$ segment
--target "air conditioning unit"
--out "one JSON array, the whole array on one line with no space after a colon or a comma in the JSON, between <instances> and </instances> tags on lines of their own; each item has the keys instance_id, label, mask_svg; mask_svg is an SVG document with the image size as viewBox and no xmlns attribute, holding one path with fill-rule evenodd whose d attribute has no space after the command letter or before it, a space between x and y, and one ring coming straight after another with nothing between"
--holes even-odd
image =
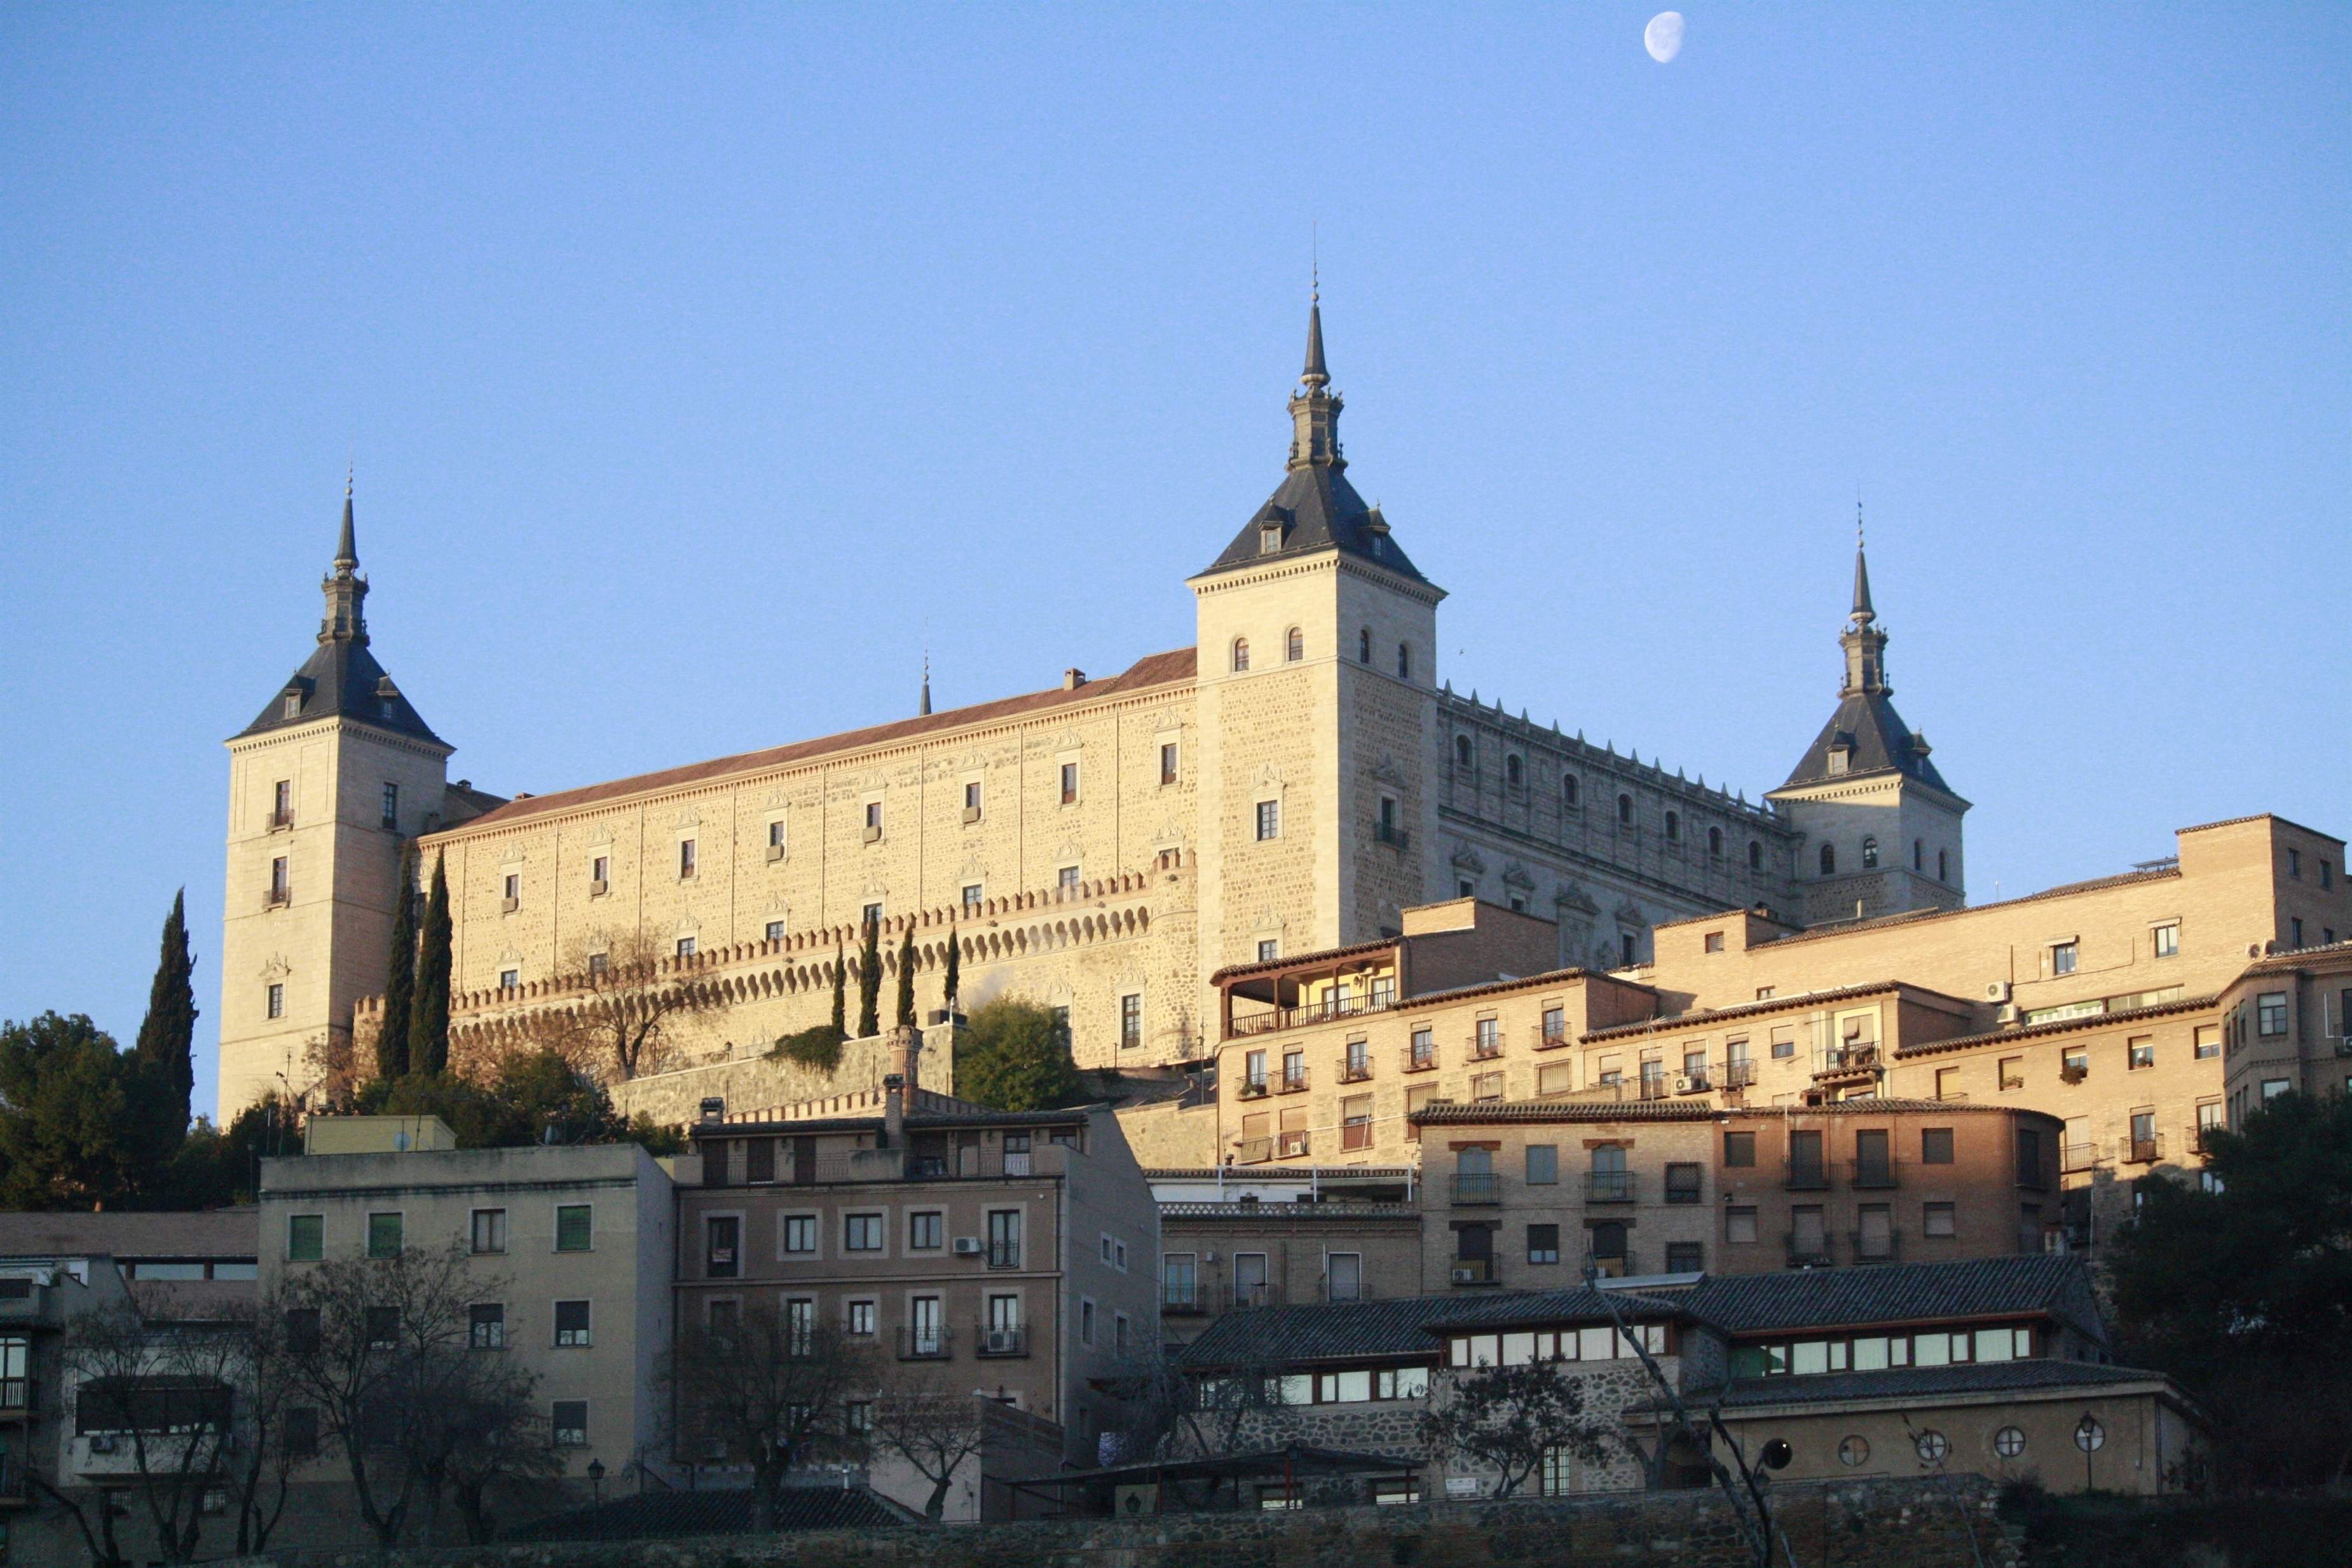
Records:
<instances>
[{"instance_id":1,"label":"air conditioning unit","mask_svg":"<svg viewBox=\"0 0 2352 1568\"><path fill-rule=\"evenodd\" d=\"M1020 1329L993 1328L985 1331L984 1348L987 1354L1015 1354L1020 1348Z\"/></svg>"},{"instance_id":2,"label":"air conditioning unit","mask_svg":"<svg viewBox=\"0 0 2352 1568\"><path fill-rule=\"evenodd\" d=\"M2020 1017L2020 1010L2014 1003L2005 1003L1999 1009L1996 1020L2003 1025L2017 1022Z\"/></svg>"},{"instance_id":3,"label":"air conditioning unit","mask_svg":"<svg viewBox=\"0 0 2352 1568\"><path fill-rule=\"evenodd\" d=\"M88 1437L88 1451L93 1455L111 1455L116 1452L117 1437L110 1434L96 1434Z\"/></svg>"},{"instance_id":4,"label":"air conditioning unit","mask_svg":"<svg viewBox=\"0 0 2352 1568\"><path fill-rule=\"evenodd\" d=\"M952 1248L953 1254L960 1257L982 1255L982 1244L979 1237L956 1237L953 1241Z\"/></svg>"},{"instance_id":5,"label":"air conditioning unit","mask_svg":"<svg viewBox=\"0 0 2352 1568\"><path fill-rule=\"evenodd\" d=\"M2011 999L2011 990L2010 981L1996 981L1988 984L1986 990L1987 999L1994 1002L2006 1003Z\"/></svg>"},{"instance_id":6,"label":"air conditioning unit","mask_svg":"<svg viewBox=\"0 0 2352 1568\"><path fill-rule=\"evenodd\" d=\"M1451 1270L1451 1282L1457 1285L1484 1283L1486 1277L1485 1269L1475 1265L1454 1267Z\"/></svg>"},{"instance_id":7,"label":"air conditioning unit","mask_svg":"<svg viewBox=\"0 0 2352 1568\"><path fill-rule=\"evenodd\" d=\"M1687 1094L1694 1092L1695 1084L1692 1076L1686 1073L1675 1074L1674 1082L1675 1092L1678 1094Z\"/></svg>"}]
</instances>

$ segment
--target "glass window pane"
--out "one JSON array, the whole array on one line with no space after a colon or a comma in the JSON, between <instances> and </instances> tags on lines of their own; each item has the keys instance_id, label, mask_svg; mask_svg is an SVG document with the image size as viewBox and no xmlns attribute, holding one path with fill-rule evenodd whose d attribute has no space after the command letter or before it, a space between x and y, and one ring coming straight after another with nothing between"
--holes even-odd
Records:
<instances>
[{"instance_id":1,"label":"glass window pane","mask_svg":"<svg viewBox=\"0 0 2352 1568\"><path fill-rule=\"evenodd\" d=\"M1922 1366L1937 1366L1948 1364L1951 1361L1950 1336L1943 1333L1923 1333L1913 1336L1913 1347L1916 1364Z\"/></svg>"},{"instance_id":2,"label":"glass window pane","mask_svg":"<svg viewBox=\"0 0 2352 1568\"><path fill-rule=\"evenodd\" d=\"M1977 1331L1975 1335L1974 1360L1979 1363L2006 1361L2013 1358L2012 1331L2005 1328Z\"/></svg>"},{"instance_id":3,"label":"glass window pane","mask_svg":"<svg viewBox=\"0 0 2352 1568\"><path fill-rule=\"evenodd\" d=\"M1888 1341L1884 1337L1869 1337L1854 1340L1852 1349L1853 1370L1868 1371L1885 1369L1888 1364Z\"/></svg>"},{"instance_id":4,"label":"glass window pane","mask_svg":"<svg viewBox=\"0 0 2352 1568\"><path fill-rule=\"evenodd\" d=\"M1791 1369L1794 1375L1804 1375L1823 1374L1828 1370L1828 1346L1825 1341L1799 1342L1791 1347Z\"/></svg>"}]
</instances>

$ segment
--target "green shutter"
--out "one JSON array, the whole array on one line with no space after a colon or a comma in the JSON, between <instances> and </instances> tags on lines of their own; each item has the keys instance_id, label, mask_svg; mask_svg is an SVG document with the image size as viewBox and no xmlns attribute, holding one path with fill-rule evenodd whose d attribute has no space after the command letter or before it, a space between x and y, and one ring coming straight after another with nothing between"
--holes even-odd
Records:
<instances>
[{"instance_id":1,"label":"green shutter","mask_svg":"<svg viewBox=\"0 0 2352 1568\"><path fill-rule=\"evenodd\" d=\"M564 1252L591 1250L593 1233L591 1205L560 1206L557 1210L556 1249Z\"/></svg>"},{"instance_id":2,"label":"green shutter","mask_svg":"<svg viewBox=\"0 0 2352 1568\"><path fill-rule=\"evenodd\" d=\"M289 1217L287 1256L292 1261L320 1261L323 1255L323 1217L319 1215L296 1215Z\"/></svg>"}]
</instances>

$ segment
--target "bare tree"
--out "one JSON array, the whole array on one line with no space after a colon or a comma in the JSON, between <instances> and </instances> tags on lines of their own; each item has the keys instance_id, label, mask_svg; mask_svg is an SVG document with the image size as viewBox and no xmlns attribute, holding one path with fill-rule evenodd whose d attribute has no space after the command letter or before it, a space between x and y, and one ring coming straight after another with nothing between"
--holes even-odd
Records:
<instances>
[{"instance_id":1,"label":"bare tree","mask_svg":"<svg viewBox=\"0 0 2352 1568\"><path fill-rule=\"evenodd\" d=\"M78 1316L67 1327L60 1350L77 1431L118 1445L152 1529L155 1552L173 1564L190 1562L198 1551L204 1494L221 1483L238 1441L236 1416L238 1390L251 1376L248 1324L230 1318L202 1322L179 1321L179 1309L161 1296L149 1298L158 1320L152 1322L131 1299L121 1300ZM100 1507L104 1562L119 1559L110 1507Z\"/></svg>"},{"instance_id":2,"label":"bare tree","mask_svg":"<svg viewBox=\"0 0 2352 1568\"><path fill-rule=\"evenodd\" d=\"M793 1468L813 1462L861 1458L867 1447L864 1435L850 1427L845 1406L848 1394L876 1382L869 1354L849 1343L835 1326L751 1301L722 1321L682 1326L659 1363L656 1378L667 1390L674 1441L697 1458L720 1458L752 1468L753 1529L772 1529L780 1492Z\"/></svg>"},{"instance_id":3,"label":"bare tree","mask_svg":"<svg viewBox=\"0 0 2352 1568\"><path fill-rule=\"evenodd\" d=\"M1433 1389L1433 1403L1421 1417L1420 1433L1433 1458L1462 1458L1494 1468L1501 1476L1496 1497L1506 1497L1539 1471L1552 1450L1564 1449L1589 1463L1599 1464L1605 1455L1602 1441L1611 1426L1585 1415L1582 1385L1547 1364L1532 1364L1477 1370Z\"/></svg>"},{"instance_id":4,"label":"bare tree","mask_svg":"<svg viewBox=\"0 0 2352 1568\"><path fill-rule=\"evenodd\" d=\"M1120 1462L1139 1462L1151 1458L1213 1458L1279 1446L1298 1436L1298 1420L1285 1394L1298 1394L1270 1362L1259 1359L1213 1367L1187 1367L1176 1354L1150 1344L1111 1375L1108 1385L1122 1405L1114 1458ZM1211 1478L1188 1493L1185 1482L1170 1482L1190 1507L1203 1507L1210 1501L1219 1482Z\"/></svg>"},{"instance_id":5,"label":"bare tree","mask_svg":"<svg viewBox=\"0 0 2352 1568\"><path fill-rule=\"evenodd\" d=\"M903 1458L932 1486L924 1511L932 1523L940 1522L957 1470L982 1449L987 1433L985 1399L954 1382L951 1372L919 1370L922 1364L908 1364L895 1376L887 1378L872 1407L870 1436L876 1450Z\"/></svg>"},{"instance_id":6,"label":"bare tree","mask_svg":"<svg viewBox=\"0 0 2352 1568\"><path fill-rule=\"evenodd\" d=\"M437 1370L431 1407L405 1425L405 1458L427 1478L432 1503L424 1537L429 1545L436 1537L440 1496L445 1487L452 1493L472 1544L487 1543L494 1534L488 1506L490 1490L502 1483L551 1479L563 1473L564 1462L533 1399L539 1379L506 1356L457 1352L456 1366Z\"/></svg>"},{"instance_id":7,"label":"bare tree","mask_svg":"<svg viewBox=\"0 0 2352 1568\"><path fill-rule=\"evenodd\" d=\"M240 1556L263 1551L288 1505L292 1473L309 1456L289 1430L289 1393L281 1287L274 1286L245 1317L247 1373L243 1390L246 1405L245 1437L234 1478L238 1507L237 1552Z\"/></svg>"},{"instance_id":8,"label":"bare tree","mask_svg":"<svg viewBox=\"0 0 2352 1568\"><path fill-rule=\"evenodd\" d=\"M486 1295L498 1297L508 1282L475 1274L463 1244L454 1241L439 1249L404 1250L393 1258L330 1260L288 1278L279 1300L289 1396L317 1410L320 1427L343 1452L360 1513L383 1546L394 1545L417 1502L437 1507L440 1476L433 1472L451 1403L462 1397L475 1374L466 1345L470 1304Z\"/></svg>"},{"instance_id":9,"label":"bare tree","mask_svg":"<svg viewBox=\"0 0 2352 1568\"><path fill-rule=\"evenodd\" d=\"M671 1028L679 1017L701 1006L701 993L676 969L674 953L654 934L637 928L584 937L569 960L572 972L584 982L585 990L530 1023L529 1031L537 1041L559 1050L574 1061L617 1081L626 1081L661 1069L672 1051Z\"/></svg>"}]
</instances>

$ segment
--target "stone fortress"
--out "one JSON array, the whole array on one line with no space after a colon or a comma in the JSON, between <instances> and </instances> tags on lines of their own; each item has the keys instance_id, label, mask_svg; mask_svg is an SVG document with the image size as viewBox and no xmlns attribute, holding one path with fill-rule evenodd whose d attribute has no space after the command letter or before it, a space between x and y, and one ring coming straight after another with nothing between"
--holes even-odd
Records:
<instances>
[{"instance_id":1,"label":"stone fortress","mask_svg":"<svg viewBox=\"0 0 2352 1568\"><path fill-rule=\"evenodd\" d=\"M1146 655L1108 679L1068 669L1055 687L957 709L918 714L855 731L555 792L499 799L446 776L453 747L430 728L371 651L349 492L315 651L232 740L218 1113L225 1119L264 1095L313 1089L321 1052L366 1041L382 985L404 841L446 866L455 919L453 1036L485 1040L576 1002L616 944L658 952L704 1004L680 1020L671 1067L731 1062L740 1104L866 1089L876 1051L848 1057L835 1082L751 1082L802 1071L754 1061L776 1037L826 1017L837 954L855 959L863 922L878 917L886 964L914 928L919 1008L935 1012L946 943L960 942L962 999L1013 993L1065 1009L1081 1067L1161 1068L1213 1056L1219 969L1397 935L1408 907L1469 895L1552 925L1552 965L1610 971L1648 962L1655 928L1703 914L1759 906L1796 925L1963 904L1962 800L1895 713L1860 547L1838 706L1787 781L1760 802L1455 692L1439 667L1438 589L1349 480L1318 305L1312 307L1283 481L1197 576L1195 646ZM926 1081L945 1088L951 1067L934 1051Z\"/></svg>"}]
</instances>

